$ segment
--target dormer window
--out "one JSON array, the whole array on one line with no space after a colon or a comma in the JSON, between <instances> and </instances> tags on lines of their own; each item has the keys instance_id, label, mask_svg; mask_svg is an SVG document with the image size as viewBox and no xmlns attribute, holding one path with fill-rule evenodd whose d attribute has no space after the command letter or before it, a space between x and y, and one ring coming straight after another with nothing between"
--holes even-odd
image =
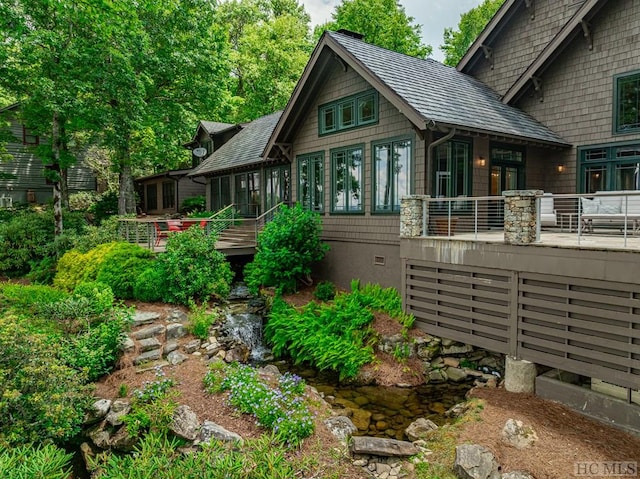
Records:
<instances>
[{"instance_id":1,"label":"dormer window","mask_svg":"<svg viewBox=\"0 0 640 479\"><path fill-rule=\"evenodd\" d=\"M614 128L614 133L634 133L640 131L640 72L636 72L615 76L615 83Z\"/></svg>"},{"instance_id":2,"label":"dormer window","mask_svg":"<svg viewBox=\"0 0 640 479\"><path fill-rule=\"evenodd\" d=\"M39 136L30 130L24 125L22 125L22 141L23 145L26 145L35 146L39 145Z\"/></svg>"},{"instance_id":3,"label":"dormer window","mask_svg":"<svg viewBox=\"0 0 640 479\"><path fill-rule=\"evenodd\" d=\"M374 91L369 91L351 96L320 106L319 109L319 134L323 135L351 129L358 127L377 123L378 119L378 94Z\"/></svg>"}]
</instances>

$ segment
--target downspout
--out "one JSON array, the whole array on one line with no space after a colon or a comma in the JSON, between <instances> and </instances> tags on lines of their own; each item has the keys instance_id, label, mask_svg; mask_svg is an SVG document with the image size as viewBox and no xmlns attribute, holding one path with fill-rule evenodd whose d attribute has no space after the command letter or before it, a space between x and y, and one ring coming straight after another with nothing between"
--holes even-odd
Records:
<instances>
[{"instance_id":1,"label":"downspout","mask_svg":"<svg viewBox=\"0 0 640 479\"><path fill-rule=\"evenodd\" d=\"M431 192L431 186L432 184L430 180L433 176L433 152L434 148L444 143L452 138L456 133L456 128L452 127L447 134L443 137L437 140L430 143L427 149L427 158L425 185L425 193L430 194ZM436 126L435 122L430 119L428 127L430 130L434 130Z\"/></svg>"}]
</instances>

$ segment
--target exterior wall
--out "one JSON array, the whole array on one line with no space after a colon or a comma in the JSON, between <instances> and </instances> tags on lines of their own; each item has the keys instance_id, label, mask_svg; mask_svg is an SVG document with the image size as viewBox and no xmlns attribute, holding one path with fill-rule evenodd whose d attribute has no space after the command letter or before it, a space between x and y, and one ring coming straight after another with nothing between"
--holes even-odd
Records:
<instances>
[{"instance_id":1,"label":"exterior wall","mask_svg":"<svg viewBox=\"0 0 640 479\"><path fill-rule=\"evenodd\" d=\"M297 202L297 156L322 151L325 159L324 187L323 239L331 244L332 250L319 270L328 279L348 286L350 280L357 277L364 282L377 282L398 287L400 283L400 269L398 259L399 231L399 214L372 214L373 203L372 166L371 161L372 153L371 142L409 135L413 138L413 175L415 192L423 192L425 187L425 143L414 130L410 122L380 94L379 99L378 124L322 136L318 135L318 106L347 96L371 89L370 85L349 67L345 73L337 61L324 80L324 87L308 109L305 119L301 123L293 143L292 180L292 200ZM331 179L330 170L330 149L360 144L364 145L364 214L330 214ZM385 257L385 264L373 267L374 256Z\"/></svg>"},{"instance_id":2,"label":"exterior wall","mask_svg":"<svg viewBox=\"0 0 640 479\"><path fill-rule=\"evenodd\" d=\"M202 184L203 180L202 178L197 178L198 183L195 182L188 178L183 178L178 181L177 187L177 207L179 211L183 203L186 198L190 198L198 196L204 196L206 192L206 185Z\"/></svg>"},{"instance_id":3,"label":"exterior wall","mask_svg":"<svg viewBox=\"0 0 640 479\"><path fill-rule=\"evenodd\" d=\"M640 39L640 3L633 0L620 0L607 3L592 22L593 34L593 50L589 50L582 35L577 36L549 69L542 73L543 102L531 94L523 96L517 106L533 116L573 144L574 148L560 154L557 160L567 166L563 175L556 175L547 181L547 190L556 193L575 192L577 184L577 147L582 146L621 141L640 140L640 133L628 134L613 134L614 87L614 75L640 69L640 59L636 46Z\"/></svg>"},{"instance_id":4,"label":"exterior wall","mask_svg":"<svg viewBox=\"0 0 640 479\"><path fill-rule=\"evenodd\" d=\"M17 141L6 144L7 152L14 156L12 161L0 163L0 173L12 175L16 178L0 179L0 195L10 196L14 203L25 203L30 202L45 203L51 199L53 194L53 185L47 184L44 174L45 167L41 159L37 157L32 147L22 144L23 131L21 123L10 113L10 131ZM81 161L77 164L68 169L68 183L69 193L75 193L81 191L96 191L96 180L90 169L83 165ZM40 138L40 144L46 143L46 139Z\"/></svg>"},{"instance_id":5,"label":"exterior wall","mask_svg":"<svg viewBox=\"0 0 640 479\"><path fill-rule=\"evenodd\" d=\"M582 4L573 0L534 0L533 5L533 10L521 7L508 26L499 33L500 40L489 46L493 49L493 70L488 60L480 60L467 72L485 83L502 95L507 91Z\"/></svg>"}]
</instances>

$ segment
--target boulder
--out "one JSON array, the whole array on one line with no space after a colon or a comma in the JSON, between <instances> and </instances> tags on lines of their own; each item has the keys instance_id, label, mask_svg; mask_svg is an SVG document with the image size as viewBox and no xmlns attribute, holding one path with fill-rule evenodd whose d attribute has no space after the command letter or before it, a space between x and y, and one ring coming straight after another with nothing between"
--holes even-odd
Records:
<instances>
[{"instance_id":1,"label":"boulder","mask_svg":"<svg viewBox=\"0 0 640 479\"><path fill-rule=\"evenodd\" d=\"M358 430L357 428L349 418L344 416L334 416L336 417L331 417L325 420L324 423L329 431L336 437L341 440L345 440Z\"/></svg>"},{"instance_id":2,"label":"boulder","mask_svg":"<svg viewBox=\"0 0 640 479\"><path fill-rule=\"evenodd\" d=\"M110 446L110 436L109 432L104 429L100 424L94 428L87 431L87 436L90 438L94 445L102 449L108 449Z\"/></svg>"},{"instance_id":3,"label":"boulder","mask_svg":"<svg viewBox=\"0 0 640 479\"><path fill-rule=\"evenodd\" d=\"M200 424L196 415L190 407L185 405L181 405L176 408L173 414L172 420L169 429L176 435L185 439L192 441L196 439Z\"/></svg>"},{"instance_id":4,"label":"boulder","mask_svg":"<svg viewBox=\"0 0 640 479\"><path fill-rule=\"evenodd\" d=\"M139 341L140 352L145 352L161 348L162 345L159 340L155 337L146 338Z\"/></svg>"},{"instance_id":5,"label":"boulder","mask_svg":"<svg viewBox=\"0 0 640 479\"><path fill-rule=\"evenodd\" d=\"M153 325L155 326L150 326L137 331L131 334L135 340L140 340L164 334L166 328L162 325Z\"/></svg>"},{"instance_id":6,"label":"boulder","mask_svg":"<svg viewBox=\"0 0 640 479\"><path fill-rule=\"evenodd\" d=\"M468 411L470 407L468 403L458 403L449 409L445 412L445 416L452 418L457 418L461 417Z\"/></svg>"},{"instance_id":7,"label":"boulder","mask_svg":"<svg viewBox=\"0 0 640 479\"><path fill-rule=\"evenodd\" d=\"M167 361L172 365L176 365L180 364L188 359L188 357L178 351L173 351L167 355Z\"/></svg>"},{"instance_id":8,"label":"boulder","mask_svg":"<svg viewBox=\"0 0 640 479\"><path fill-rule=\"evenodd\" d=\"M138 365L158 360L162 358L162 349L154 349L156 350L151 350L143 353L133 359L134 365Z\"/></svg>"},{"instance_id":9,"label":"boulder","mask_svg":"<svg viewBox=\"0 0 640 479\"><path fill-rule=\"evenodd\" d=\"M112 401L107 399L101 399L94 402L85 417L84 423L89 424L94 423L104 418L108 413L111 407Z\"/></svg>"},{"instance_id":10,"label":"boulder","mask_svg":"<svg viewBox=\"0 0 640 479\"><path fill-rule=\"evenodd\" d=\"M132 328L133 327L154 323L160 319L160 314L155 312L136 312L133 318Z\"/></svg>"},{"instance_id":11,"label":"boulder","mask_svg":"<svg viewBox=\"0 0 640 479\"><path fill-rule=\"evenodd\" d=\"M524 449L532 446L538 439L536 432L529 426L525 426L520 420L508 419L502 431L502 439L507 444L518 449Z\"/></svg>"},{"instance_id":12,"label":"boulder","mask_svg":"<svg viewBox=\"0 0 640 479\"><path fill-rule=\"evenodd\" d=\"M448 379L454 382L463 382L467 380L468 376L466 372L462 369L454 367L447 367L446 372Z\"/></svg>"},{"instance_id":13,"label":"boulder","mask_svg":"<svg viewBox=\"0 0 640 479\"><path fill-rule=\"evenodd\" d=\"M200 348L201 344L201 340L197 339L193 339L195 340L190 341L185 345L184 345L183 349L186 354L191 354L198 350Z\"/></svg>"},{"instance_id":14,"label":"boulder","mask_svg":"<svg viewBox=\"0 0 640 479\"><path fill-rule=\"evenodd\" d=\"M166 340L173 339L178 339L184 337L187 333L186 328L182 324L178 323L171 323L166 328Z\"/></svg>"},{"instance_id":15,"label":"boulder","mask_svg":"<svg viewBox=\"0 0 640 479\"><path fill-rule=\"evenodd\" d=\"M163 349L163 354L166 355L178 349L179 345L177 341L175 340L169 340L165 345Z\"/></svg>"},{"instance_id":16,"label":"boulder","mask_svg":"<svg viewBox=\"0 0 640 479\"><path fill-rule=\"evenodd\" d=\"M173 309L169 314L167 318L167 321L173 323L186 323L188 319L188 317L186 313L179 309Z\"/></svg>"},{"instance_id":17,"label":"boulder","mask_svg":"<svg viewBox=\"0 0 640 479\"><path fill-rule=\"evenodd\" d=\"M353 454L366 454L380 456L394 457L411 456L419 453L419 450L410 442L397 440L365 436L353 436L351 448Z\"/></svg>"},{"instance_id":18,"label":"boulder","mask_svg":"<svg viewBox=\"0 0 640 479\"><path fill-rule=\"evenodd\" d=\"M112 403L111 408L109 412L106 416L106 421L113 426L119 426L123 424L122 418L126 415L131 411L131 406L129 402L125 400L118 399Z\"/></svg>"},{"instance_id":19,"label":"boulder","mask_svg":"<svg viewBox=\"0 0 640 479\"><path fill-rule=\"evenodd\" d=\"M460 479L501 479L501 475L499 471L500 467L492 453L486 448L480 445L464 444L456 447L456 454L454 466L454 471Z\"/></svg>"},{"instance_id":20,"label":"boulder","mask_svg":"<svg viewBox=\"0 0 640 479\"><path fill-rule=\"evenodd\" d=\"M135 343L133 339L127 336L122 340L122 341L120 345L120 349L125 352L129 352L134 350L135 348Z\"/></svg>"},{"instance_id":21,"label":"boulder","mask_svg":"<svg viewBox=\"0 0 640 479\"><path fill-rule=\"evenodd\" d=\"M438 426L432 421L428 419L424 418L419 418L412 423L406 428L405 433L408 439L413 442L414 441L422 439L427 439L433 435L433 431L437 430Z\"/></svg>"},{"instance_id":22,"label":"boulder","mask_svg":"<svg viewBox=\"0 0 640 479\"><path fill-rule=\"evenodd\" d=\"M232 432L217 424L210 421L205 421L200 429L200 434L199 438L201 443L209 443L212 439L229 442L235 441L242 442L242 437L236 433Z\"/></svg>"},{"instance_id":23,"label":"boulder","mask_svg":"<svg viewBox=\"0 0 640 479\"><path fill-rule=\"evenodd\" d=\"M131 436L128 432L127 427L121 427L110 437L109 444L112 449L114 449L125 452L129 452L133 450L139 440L139 436Z\"/></svg>"}]
</instances>

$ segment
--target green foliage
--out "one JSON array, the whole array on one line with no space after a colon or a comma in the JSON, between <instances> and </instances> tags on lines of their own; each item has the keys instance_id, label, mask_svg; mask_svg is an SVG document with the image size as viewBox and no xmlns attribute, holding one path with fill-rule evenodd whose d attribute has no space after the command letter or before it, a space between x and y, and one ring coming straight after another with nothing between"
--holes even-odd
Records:
<instances>
[{"instance_id":1,"label":"green foliage","mask_svg":"<svg viewBox=\"0 0 640 479\"><path fill-rule=\"evenodd\" d=\"M444 32L444 44L440 47L445 54L444 64L451 66L456 66L496 12L504 2L504 0L484 0L484 2L476 7L461 15L457 30L450 28L446 28Z\"/></svg>"},{"instance_id":2,"label":"green foliage","mask_svg":"<svg viewBox=\"0 0 640 479\"><path fill-rule=\"evenodd\" d=\"M47 277L46 271L50 270L59 256L71 246L66 238L55 240L53 212L49 210L40 211L34 210L18 211L10 220L0 223L0 274L12 277L25 275L33 270L38 270L40 263L45 262L44 272L40 271L40 276ZM78 234L84 230L86 223L82 215L78 213L66 213L65 218L65 234Z\"/></svg>"},{"instance_id":3,"label":"green foliage","mask_svg":"<svg viewBox=\"0 0 640 479\"><path fill-rule=\"evenodd\" d=\"M133 291L133 295L135 299L146 302L153 302L160 301L163 297L166 281L164 277L164 273L158 262L156 262L140 273L134 285Z\"/></svg>"},{"instance_id":4,"label":"green foliage","mask_svg":"<svg viewBox=\"0 0 640 479\"><path fill-rule=\"evenodd\" d=\"M89 300L92 310L96 314L101 314L110 310L113 306L115 298L113 291L107 284L99 282L82 282L77 285L73 293L74 297L85 298Z\"/></svg>"},{"instance_id":5,"label":"green foliage","mask_svg":"<svg viewBox=\"0 0 640 479\"><path fill-rule=\"evenodd\" d=\"M359 295L363 305L373 310L381 311L396 319L407 329L411 328L415 320L414 316L403 312L402 303L402 299L397 290L391 287L387 288L382 288L379 284L368 283L361 287L359 280L352 280L351 285L352 292Z\"/></svg>"},{"instance_id":6,"label":"green foliage","mask_svg":"<svg viewBox=\"0 0 640 479\"><path fill-rule=\"evenodd\" d=\"M315 34L318 38L324 30L336 31L340 29L345 29L364 34L364 41L384 48L420 58L425 58L431 54L432 46L421 44L421 26L414 24L414 17L407 16L403 6L395 0L345 0L337 6L332 14L332 21L316 27Z\"/></svg>"},{"instance_id":7,"label":"green foliage","mask_svg":"<svg viewBox=\"0 0 640 479\"><path fill-rule=\"evenodd\" d=\"M106 254L117 246L117 242L112 242L99 245L85 253L74 249L67 252L62 256L58 262L56 275L53 282L55 287L68 291L73 291L78 284L82 282L96 280L98 271L104 261Z\"/></svg>"},{"instance_id":8,"label":"green foliage","mask_svg":"<svg viewBox=\"0 0 640 479\"><path fill-rule=\"evenodd\" d=\"M43 305L59 302L68 298L69 294L58 289L42 285L26 285L10 283L0 283L0 305L4 308L14 308L15 310L30 313L34 313L40 309Z\"/></svg>"},{"instance_id":9,"label":"green foliage","mask_svg":"<svg viewBox=\"0 0 640 479\"><path fill-rule=\"evenodd\" d=\"M298 310L288 305L280 298L275 298L265 330L265 338L271 346L275 356L289 355L297 365L305 361L318 369L338 371L341 378L351 378L356 376L361 367L374 359L373 348L368 344L372 339L373 333L369 326L373 319L373 315L360 300L360 296L352 294L338 294L332 303L317 304L312 302Z\"/></svg>"},{"instance_id":10,"label":"green foliage","mask_svg":"<svg viewBox=\"0 0 640 479\"><path fill-rule=\"evenodd\" d=\"M96 280L104 283L110 286L115 296L120 299L130 299L134 297L134 287L140 274L146 270L153 261L153 254L150 250L134 244L121 242L117 244L105 254L103 262L96 275Z\"/></svg>"},{"instance_id":11,"label":"green foliage","mask_svg":"<svg viewBox=\"0 0 640 479\"><path fill-rule=\"evenodd\" d=\"M99 471L98 479L146 479L153 477L168 479L197 479L201 478L220 479L288 479L296 477L324 477L324 471L313 471L306 458L288 454L286 448L267 435L257 439L244 441L242 448L238 448L236 444L214 441L200 444L199 450L188 454L180 453L179 448L182 444L179 440L160 433L152 433L146 435L136 448L133 454L100 456L102 462L97 461L92 467Z\"/></svg>"},{"instance_id":12,"label":"green foliage","mask_svg":"<svg viewBox=\"0 0 640 479\"><path fill-rule=\"evenodd\" d=\"M321 281L316 287L314 291L314 297L321 301L328 301L333 300L336 294L336 290L335 286L332 282L328 281Z\"/></svg>"},{"instance_id":13,"label":"green foliage","mask_svg":"<svg viewBox=\"0 0 640 479\"><path fill-rule=\"evenodd\" d=\"M312 264L322 259L329 247L320 241L320 230L321 220L317 213L305 210L299 203L291 208L284 206L276 213L272 221L266 224L263 230L258 237L256 252L253 262L247 265L244 272L245 280L250 289L256 291L262 286L274 286L286 292L295 291L299 280L306 278L310 275Z\"/></svg>"},{"instance_id":14,"label":"green foliage","mask_svg":"<svg viewBox=\"0 0 640 479\"><path fill-rule=\"evenodd\" d=\"M80 191L69 195L69 209L72 211L80 211L85 213L94 209L96 203L98 199L97 193L93 191Z\"/></svg>"},{"instance_id":15,"label":"green foliage","mask_svg":"<svg viewBox=\"0 0 640 479\"><path fill-rule=\"evenodd\" d=\"M404 364L410 356L411 352L411 348L410 344L406 343L400 343L395 346L392 354L395 360L399 362Z\"/></svg>"},{"instance_id":16,"label":"green foliage","mask_svg":"<svg viewBox=\"0 0 640 479\"><path fill-rule=\"evenodd\" d=\"M270 387L260 376L256 369L250 366L234 364L223 369L216 367L207 374L204 379L205 388L210 392L229 391L229 402L242 413L251 414L257 419L259 425L272 430L276 439L293 447L299 446L304 439L313 433L314 427L312 416L302 397L305 390L305 383L301 378L290 373L286 373L278 378L278 385L274 388Z\"/></svg>"},{"instance_id":17,"label":"green foliage","mask_svg":"<svg viewBox=\"0 0 640 479\"><path fill-rule=\"evenodd\" d=\"M190 214L196 212L201 212L205 210L206 206L206 198L203 194L202 196L198 196L186 198L183 201L180 211L183 214Z\"/></svg>"},{"instance_id":18,"label":"green foliage","mask_svg":"<svg viewBox=\"0 0 640 479\"><path fill-rule=\"evenodd\" d=\"M84 412L91 402L90 388L86 384L86 375L66 365L61 358L61 343L48 335L31 331L23 322L14 316L5 315L0 318L0 390L3 394L0 398L0 444L14 445L51 440L56 442L69 440L79 432L84 416Z\"/></svg>"},{"instance_id":19,"label":"green foliage","mask_svg":"<svg viewBox=\"0 0 640 479\"><path fill-rule=\"evenodd\" d=\"M93 205L89 210L94 216L94 222L99 225L107 219L118 214L118 193L114 191L109 191L100 195Z\"/></svg>"},{"instance_id":20,"label":"green foliage","mask_svg":"<svg viewBox=\"0 0 640 479\"><path fill-rule=\"evenodd\" d=\"M179 234L170 235L167 241L166 251L158 256L158 267L164 279L162 294L163 301L171 303L188 304L189 300L199 299L204 302L213 297L224 298L229 294L233 273L224 255L215 248L217 239L215 235L208 234L199 228L191 228Z\"/></svg>"},{"instance_id":21,"label":"green foliage","mask_svg":"<svg viewBox=\"0 0 640 479\"><path fill-rule=\"evenodd\" d=\"M100 226L88 225L85 229L83 234L73 237L73 248L83 253L85 253L102 244L111 243L121 241L121 237L118 230L119 226L119 220L117 216L112 216L101 221Z\"/></svg>"},{"instance_id":22,"label":"green foliage","mask_svg":"<svg viewBox=\"0 0 640 479\"><path fill-rule=\"evenodd\" d=\"M194 302L190 300L189 305L190 309L188 331L193 335L201 339L205 340L209 338L209 331L211 327L219 318L221 314L219 310L210 310L206 301L199 306Z\"/></svg>"},{"instance_id":23,"label":"green foliage","mask_svg":"<svg viewBox=\"0 0 640 479\"><path fill-rule=\"evenodd\" d=\"M27 445L21 445L14 448L4 448L0 445L0 476L4 479L24 479L28 478L49 479L68 479L71 474L70 462L73 455L51 444L37 446Z\"/></svg>"}]
</instances>

